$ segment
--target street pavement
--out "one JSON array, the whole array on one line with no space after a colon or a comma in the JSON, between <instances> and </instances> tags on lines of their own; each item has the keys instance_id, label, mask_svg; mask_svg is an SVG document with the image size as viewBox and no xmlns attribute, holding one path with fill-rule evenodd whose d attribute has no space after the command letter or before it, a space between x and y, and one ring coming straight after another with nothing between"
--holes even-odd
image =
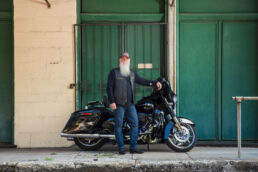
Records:
<instances>
[{"instance_id":1,"label":"street pavement","mask_svg":"<svg viewBox=\"0 0 258 172\"><path fill-rule=\"evenodd\" d=\"M125 155L118 155L116 145L107 144L97 151L84 151L80 149L75 145L67 148L39 148L27 149L5 148L0 148L0 171L86 171L137 171L258 171L258 147L242 147L240 160L237 155L238 150L237 147L207 147L203 146L199 147L194 147L191 151L184 153L178 153L171 150L165 144L151 145L149 152L146 145L140 145L138 146L146 152L143 154L130 154L128 150L128 145L126 148L127 151Z\"/></svg>"}]
</instances>

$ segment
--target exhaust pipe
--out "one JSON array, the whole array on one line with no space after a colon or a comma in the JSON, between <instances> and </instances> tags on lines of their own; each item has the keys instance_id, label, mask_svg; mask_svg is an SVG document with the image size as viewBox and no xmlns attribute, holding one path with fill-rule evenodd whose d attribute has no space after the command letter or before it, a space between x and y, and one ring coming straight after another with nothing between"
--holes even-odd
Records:
<instances>
[{"instance_id":1,"label":"exhaust pipe","mask_svg":"<svg viewBox=\"0 0 258 172\"><path fill-rule=\"evenodd\" d=\"M74 137L77 138L104 138L115 139L115 135L99 134L71 134L61 133L61 137L74 138Z\"/></svg>"}]
</instances>

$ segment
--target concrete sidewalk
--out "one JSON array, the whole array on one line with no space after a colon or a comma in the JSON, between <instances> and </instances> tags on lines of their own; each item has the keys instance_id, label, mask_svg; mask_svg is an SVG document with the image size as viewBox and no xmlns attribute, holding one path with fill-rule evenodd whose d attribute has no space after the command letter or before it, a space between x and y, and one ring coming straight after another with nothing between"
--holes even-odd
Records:
<instances>
[{"instance_id":1,"label":"concrete sidewalk","mask_svg":"<svg viewBox=\"0 0 258 172\"><path fill-rule=\"evenodd\" d=\"M258 148L248 148L246 147L242 148L242 159L237 159L237 147L196 147L188 153L177 153L171 150L164 144L154 145L150 145L150 151L147 151L146 145L138 146L146 152L143 154L131 154L127 151L126 155L118 155L117 153L116 146L108 144L98 151L95 152L83 151L75 146L68 148L31 149L0 149L0 171L99 171L103 172L114 171L258 171Z\"/></svg>"}]
</instances>

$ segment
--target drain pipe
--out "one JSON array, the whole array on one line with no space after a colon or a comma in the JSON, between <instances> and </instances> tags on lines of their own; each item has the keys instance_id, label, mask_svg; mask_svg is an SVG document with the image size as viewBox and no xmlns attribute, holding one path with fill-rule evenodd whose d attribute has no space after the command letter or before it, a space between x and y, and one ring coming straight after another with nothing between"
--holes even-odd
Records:
<instances>
[{"instance_id":1,"label":"drain pipe","mask_svg":"<svg viewBox=\"0 0 258 172\"><path fill-rule=\"evenodd\" d=\"M167 70L168 78L172 87L175 93L176 91L176 0L168 0L168 22L167 35L168 33L167 42Z\"/></svg>"},{"instance_id":2,"label":"drain pipe","mask_svg":"<svg viewBox=\"0 0 258 172\"><path fill-rule=\"evenodd\" d=\"M251 100L258 100L258 97L246 97L241 96L237 97L232 97L233 100L237 102L237 121L238 131L237 129L238 133L238 158L241 159L241 103L242 101Z\"/></svg>"}]
</instances>

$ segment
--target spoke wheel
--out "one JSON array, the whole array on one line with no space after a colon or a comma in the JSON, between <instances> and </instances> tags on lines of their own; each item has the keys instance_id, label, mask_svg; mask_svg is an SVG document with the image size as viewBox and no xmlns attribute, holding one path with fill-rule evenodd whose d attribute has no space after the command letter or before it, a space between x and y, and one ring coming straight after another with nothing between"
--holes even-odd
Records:
<instances>
[{"instance_id":1,"label":"spoke wheel","mask_svg":"<svg viewBox=\"0 0 258 172\"><path fill-rule=\"evenodd\" d=\"M106 142L107 141L103 138L74 138L74 141L76 145L80 147L80 148L84 150L88 150L92 151L97 150L103 146Z\"/></svg>"},{"instance_id":2,"label":"spoke wheel","mask_svg":"<svg viewBox=\"0 0 258 172\"><path fill-rule=\"evenodd\" d=\"M175 126L173 127L167 140L167 143L168 147L175 151L180 152L186 152L192 149L194 146L196 142L196 134L195 130L193 126L185 123L181 123L182 129L182 131L181 131L176 127Z\"/></svg>"}]
</instances>

